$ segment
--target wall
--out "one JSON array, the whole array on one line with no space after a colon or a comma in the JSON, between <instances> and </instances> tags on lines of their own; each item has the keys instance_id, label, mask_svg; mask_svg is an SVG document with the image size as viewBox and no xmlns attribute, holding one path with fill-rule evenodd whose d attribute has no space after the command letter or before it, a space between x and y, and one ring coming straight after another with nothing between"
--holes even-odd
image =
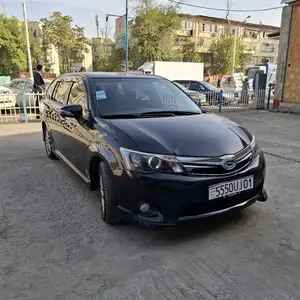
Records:
<instances>
[{"instance_id":1,"label":"wall","mask_svg":"<svg viewBox=\"0 0 300 300\"><path fill-rule=\"evenodd\" d=\"M300 43L300 1L298 5L293 6L290 42L288 52L288 56L286 74L284 86L284 102L291 103L300 103Z\"/></svg>"}]
</instances>

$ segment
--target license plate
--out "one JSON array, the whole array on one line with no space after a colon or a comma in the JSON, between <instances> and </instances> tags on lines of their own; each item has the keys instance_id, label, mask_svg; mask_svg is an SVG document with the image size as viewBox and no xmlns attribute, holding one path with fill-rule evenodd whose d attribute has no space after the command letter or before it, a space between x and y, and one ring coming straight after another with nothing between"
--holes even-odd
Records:
<instances>
[{"instance_id":1,"label":"license plate","mask_svg":"<svg viewBox=\"0 0 300 300\"><path fill-rule=\"evenodd\" d=\"M245 191L252 189L253 189L254 185L254 176L250 176L248 177L247 177L231 181L225 182L219 184L213 185L208 187L209 195L209 200L211 200L219 198L236 194Z\"/></svg>"}]
</instances>

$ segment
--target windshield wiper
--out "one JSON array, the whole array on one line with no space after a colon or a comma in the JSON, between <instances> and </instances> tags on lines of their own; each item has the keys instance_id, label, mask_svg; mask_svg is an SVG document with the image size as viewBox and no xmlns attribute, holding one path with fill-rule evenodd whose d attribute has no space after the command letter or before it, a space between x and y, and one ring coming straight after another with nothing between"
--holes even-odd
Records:
<instances>
[{"instance_id":1,"label":"windshield wiper","mask_svg":"<svg viewBox=\"0 0 300 300\"><path fill-rule=\"evenodd\" d=\"M150 112L147 112L139 114L142 116L148 116L146 115L153 116L168 116L185 115L195 115L200 114L200 112L184 111L154 111Z\"/></svg>"},{"instance_id":2,"label":"windshield wiper","mask_svg":"<svg viewBox=\"0 0 300 300\"><path fill-rule=\"evenodd\" d=\"M139 118L140 116L140 114L112 114L110 115L106 115L102 116L102 118L107 119L124 119Z\"/></svg>"}]
</instances>

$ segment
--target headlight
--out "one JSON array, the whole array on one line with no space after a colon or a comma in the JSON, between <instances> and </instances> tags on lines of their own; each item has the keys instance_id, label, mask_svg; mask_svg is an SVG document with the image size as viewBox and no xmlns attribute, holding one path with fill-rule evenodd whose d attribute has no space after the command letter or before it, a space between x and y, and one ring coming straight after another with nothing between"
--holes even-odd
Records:
<instances>
[{"instance_id":1,"label":"headlight","mask_svg":"<svg viewBox=\"0 0 300 300\"><path fill-rule=\"evenodd\" d=\"M166 155L155 154L145 153L127 149L121 147L120 152L124 160L127 170L136 171L160 172L183 173L184 171L180 164L175 157Z\"/></svg>"},{"instance_id":2,"label":"headlight","mask_svg":"<svg viewBox=\"0 0 300 300\"><path fill-rule=\"evenodd\" d=\"M256 143L254 135L252 135L252 138L251 143L250 143L253 155L254 156L256 156L260 151L259 145Z\"/></svg>"}]
</instances>

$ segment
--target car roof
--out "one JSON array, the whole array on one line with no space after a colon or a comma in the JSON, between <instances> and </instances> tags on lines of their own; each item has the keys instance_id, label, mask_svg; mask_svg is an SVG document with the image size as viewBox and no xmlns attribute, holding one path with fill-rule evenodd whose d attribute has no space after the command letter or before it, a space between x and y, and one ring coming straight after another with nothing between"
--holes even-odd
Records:
<instances>
[{"instance_id":1,"label":"car roof","mask_svg":"<svg viewBox=\"0 0 300 300\"><path fill-rule=\"evenodd\" d=\"M163 77L152 75L135 73L125 72L77 72L75 73L70 73L64 74L60 77L79 76L80 76L84 77L89 80L89 79L104 78L116 78L120 79L121 78L128 78L135 79L146 78L150 79L150 78L154 79L161 78L163 79Z\"/></svg>"}]
</instances>

